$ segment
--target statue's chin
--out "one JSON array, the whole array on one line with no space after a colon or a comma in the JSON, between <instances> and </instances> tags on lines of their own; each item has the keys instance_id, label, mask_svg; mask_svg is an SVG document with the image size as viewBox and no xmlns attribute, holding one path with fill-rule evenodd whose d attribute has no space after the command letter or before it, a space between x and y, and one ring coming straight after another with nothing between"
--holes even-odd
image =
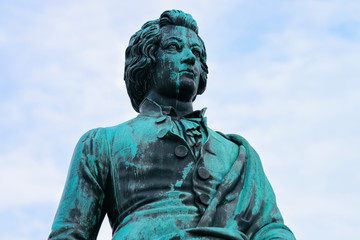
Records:
<instances>
[{"instance_id":1,"label":"statue's chin","mask_svg":"<svg viewBox=\"0 0 360 240\"><path fill-rule=\"evenodd\" d=\"M197 91L197 87L196 82L194 79L190 78L188 78L184 76L181 80L181 84L179 89L178 98L179 100L184 101L191 101L195 98Z\"/></svg>"},{"instance_id":2,"label":"statue's chin","mask_svg":"<svg viewBox=\"0 0 360 240\"><path fill-rule=\"evenodd\" d=\"M192 102L196 95L196 89L194 88L187 88L183 87L185 88L181 88L177 97L178 100L186 102Z\"/></svg>"}]
</instances>

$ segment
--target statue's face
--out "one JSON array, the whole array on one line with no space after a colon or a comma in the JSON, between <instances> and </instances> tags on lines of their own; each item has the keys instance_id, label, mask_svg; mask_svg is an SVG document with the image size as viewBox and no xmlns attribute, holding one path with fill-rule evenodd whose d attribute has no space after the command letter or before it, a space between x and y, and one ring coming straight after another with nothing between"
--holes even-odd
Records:
<instances>
[{"instance_id":1,"label":"statue's face","mask_svg":"<svg viewBox=\"0 0 360 240\"><path fill-rule=\"evenodd\" d=\"M196 95L198 90L201 68L200 56L202 51L201 43L196 33L192 30L185 27L169 25L161 28L161 39L159 48L156 55L156 65L154 71L154 84L152 90L154 90L161 95L170 98L175 98L182 101L192 101Z\"/></svg>"}]
</instances>

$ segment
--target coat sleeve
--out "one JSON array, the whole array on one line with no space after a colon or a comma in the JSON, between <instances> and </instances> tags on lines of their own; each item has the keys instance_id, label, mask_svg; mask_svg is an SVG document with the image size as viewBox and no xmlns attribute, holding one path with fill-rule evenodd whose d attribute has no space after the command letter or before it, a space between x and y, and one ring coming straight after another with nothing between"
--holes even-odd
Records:
<instances>
[{"instance_id":1,"label":"coat sleeve","mask_svg":"<svg viewBox=\"0 0 360 240\"><path fill-rule=\"evenodd\" d=\"M96 239L99 229L105 215L106 211L104 204L105 196L105 189L108 172L108 150L105 129L100 128L91 130L82 136L75 148L61 200L54 220L51 233L49 239L53 240L64 239Z\"/></svg>"},{"instance_id":2,"label":"coat sleeve","mask_svg":"<svg viewBox=\"0 0 360 240\"><path fill-rule=\"evenodd\" d=\"M236 143L245 147L246 153L246 157L242 167L243 173L241 177L240 175L238 188L233 189L239 192L233 217L234 221L230 224L238 225L236 227L247 235L249 239L260 240L277 239L292 240L296 238L288 227L284 223L280 212L277 206L274 192L263 170L261 162L259 157L255 150L251 147L245 139L237 135L228 135L229 138Z\"/></svg>"}]
</instances>

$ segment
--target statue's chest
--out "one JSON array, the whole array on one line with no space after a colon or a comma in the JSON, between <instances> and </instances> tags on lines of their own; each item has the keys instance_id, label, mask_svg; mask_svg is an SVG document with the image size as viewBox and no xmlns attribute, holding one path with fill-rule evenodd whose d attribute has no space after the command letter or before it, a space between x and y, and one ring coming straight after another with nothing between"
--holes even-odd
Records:
<instances>
[{"instance_id":1,"label":"statue's chest","mask_svg":"<svg viewBox=\"0 0 360 240\"><path fill-rule=\"evenodd\" d=\"M196 166L196 160L186 142L179 138L171 135L155 139L148 139L133 147L124 148L115 155L113 161L113 168L115 181L121 183L122 189L126 189L129 193L143 191L147 192L152 191L162 191L172 189L179 189L191 191L192 179L193 172Z\"/></svg>"},{"instance_id":2,"label":"statue's chest","mask_svg":"<svg viewBox=\"0 0 360 240\"><path fill-rule=\"evenodd\" d=\"M234 150L215 136L209 135L207 142L201 148L201 152L200 156L196 158L191 149L185 140L165 125L155 125L150 128L144 130L145 136L133 134L129 135L126 142L122 142L120 147L115 147L112 149L120 149L113 153L111 161L111 176L116 198L124 201L130 204L146 199L149 201L156 201L160 196L164 196L171 192L182 192L192 196L192 204L194 204L194 199L200 210L205 208L215 193L217 188L230 168L233 161L236 157Z\"/></svg>"}]
</instances>

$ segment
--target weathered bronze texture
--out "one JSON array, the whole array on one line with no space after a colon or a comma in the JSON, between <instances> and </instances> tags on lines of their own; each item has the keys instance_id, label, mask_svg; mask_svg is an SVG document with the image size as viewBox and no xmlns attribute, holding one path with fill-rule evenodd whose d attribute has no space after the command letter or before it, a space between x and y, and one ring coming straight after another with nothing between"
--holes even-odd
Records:
<instances>
[{"instance_id":1,"label":"weathered bronze texture","mask_svg":"<svg viewBox=\"0 0 360 240\"><path fill-rule=\"evenodd\" d=\"M107 214L113 231L113 239L229 239L295 239L291 231L284 225L282 217L277 207L273 191L264 173L258 155L245 139L238 135L225 135L208 128L205 115L205 110L193 111L193 102L198 94L202 94L206 87L208 69L206 63L206 52L204 43L198 35L198 30L195 20L189 15L177 10L165 11L158 20L148 22L136 33L132 37L126 51L125 80L132 105L139 115L135 118L116 126L91 130L82 136L75 149L64 191L53 225L49 239L95 239L105 215Z\"/></svg>"}]
</instances>

